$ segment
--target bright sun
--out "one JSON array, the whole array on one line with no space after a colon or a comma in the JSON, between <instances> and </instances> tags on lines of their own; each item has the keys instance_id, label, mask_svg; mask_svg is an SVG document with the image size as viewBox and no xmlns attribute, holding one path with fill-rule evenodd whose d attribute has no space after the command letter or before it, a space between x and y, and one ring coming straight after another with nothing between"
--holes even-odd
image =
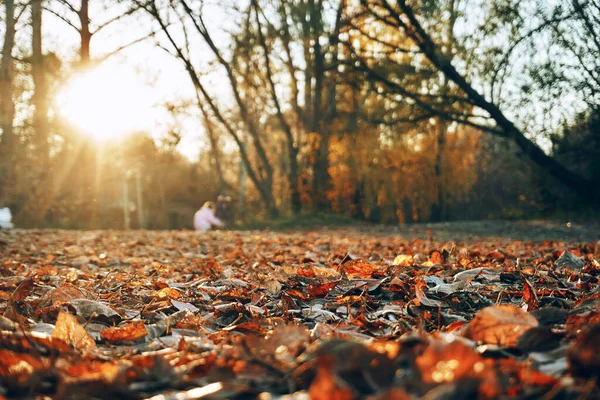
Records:
<instances>
[{"instance_id":1,"label":"bright sun","mask_svg":"<svg viewBox=\"0 0 600 400\"><path fill-rule=\"evenodd\" d=\"M110 140L137 131L143 130L147 131L151 129L153 103L151 89L148 85L143 83L139 75L132 69L119 65L106 65L88 72L75 75L66 86L57 95L56 102L58 113L82 131L98 140Z\"/></svg>"}]
</instances>

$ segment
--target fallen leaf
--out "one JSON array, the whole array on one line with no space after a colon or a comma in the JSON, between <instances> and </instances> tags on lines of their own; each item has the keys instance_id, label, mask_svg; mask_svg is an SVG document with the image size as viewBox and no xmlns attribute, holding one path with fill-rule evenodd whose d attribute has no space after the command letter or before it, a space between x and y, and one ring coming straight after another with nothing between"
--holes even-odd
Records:
<instances>
[{"instance_id":1,"label":"fallen leaf","mask_svg":"<svg viewBox=\"0 0 600 400\"><path fill-rule=\"evenodd\" d=\"M539 308L539 302L538 297L535 290L533 286L525 276L521 274L521 278L523 283L523 298L527 306L527 311L531 311L535 310Z\"/></svg>"},{"instance_id":2,"label":"fallen leaf","mask_svg":"<svg viewBox=\"0 0 600 400\"><path fill-rule=\"evenodd\" d=\"M73 300L80 299L86 299L87 297L83 292L83 291L74 285L69 283L62 283L59 287L52 290L50 292L40 299L39 307L44 307L53 305L57 305L59 303L69 302Z\"/></svg>"},{"instance_id":3,"label":"fallen leaf","mask_svg":"<svg viewBox=\"0 0 600 400\"><path fill-rule=\"evenodd\" d=\"M394 258L393 263L394 266L398 266L405 267L413 265L414 261L412 255L405 254L401 254L397 256Z\"/></svg>"},{"instance_id":4,"label":"fallen leaf","mask_svg":"<svg viewBox=\"0 0 600 400\"><path fill-rule=\"evenodd\" d=\"M600 369L600 358L598 355L598 350L600 347L600 324L596 324L582 331L571 345L568 351L567 357L569 366L569 371L575 376L581 377L586 379L593 378L597 381L600 379L598 372Z\"/></svg>"},{"instance_id":5,"label":"fallen leaf","mask_svg":"<svg viewBox=\"0 0 600 400\"><path fill-rule=\"evenodd\" d=\"M76 315L85 320L96 320L111 325L121 321L121 316L114 310L107 305L103 303L96 301L84 299L77 299L69 302L69 304L76 311Z\"/></svg>"},{"instance_id":6,"label":"fallen leaf","mask_svg":"<svg viewBox=\"0 0 600 400\"><path fill-rule=\"evenodd\" d=\"M494 344L510 348L516 347L519 338L523 333L532 328L538 326L538 322L536 318L516 306L503 304L487 307L478 312L473 319L468 325L463 335L467 338L489 344Z\"/></svg>"},{"instance_id":7,"label":"fallen leaf","mask_svg":"<svg viewBox=\"0 0 600 400\"><path fill-rule=\"evenodd\" d=\"M141 321L136 321L121 327L114 327L108 328L104 330L100 333L101 338L106 341L114 343L126 341L130 341L134 342L140 340L144 338L149 334L143 322Z\"/></svg>"},{"instance_id":8,"label":"fallen leaf","mask_svg":"<svg viewBox=\"0 0 600 400\"><path fill-rule=\"evenodd\" d=\"M18 323L21 325L25 323L25 318L22 311L21 306L26 298L32 291L34 287L34 282L33 278L27 278L19 284L19 285L12 294L8 301L7 307L3 316Z\"/></svg>"},{"instance_id":9,"label":"fallen leaf","mask_svg":"<svg viewBox=\"0 0 600 400\"><path fill-rule=\"evenodd\" d=\"M425 383L450 383L465 378L469 377L473 378L482 376L485 369L485 365L483 357L478 354L472 347L460 342L458 337L451 341L432 341L421 355L416 358L415 362L421 373L422 378ZM452 338L451 334L448 338Z\"/></svg>"},{"instance_id":10,"label":"fallen leaf","mask_svg":"<svg viewBox=\"0 0 600 400\"><path fill-rule=\"evenodd\" d=\"M344 263L339 267L339 271L344 274L348 278L371 278L374 272L378 270L378 268L372 264L362 259L354 259L356 260L351 260Z\"/></svg>"},{"instance_id":11,"label":"fallen leaf","mask_svg":"<svg viewBox=\"0 0 600 400\"><path fill-rule=\"evenodd\" d=\"M569 268L575 270L580 270L584 265L583 261L572 253L568 251L564 251L562 255L556 260L556 266L560 268Z\"/></svg>"},{"instance_id":12,"label":"fallen leaf","mask_svg":"<svg viewBox=\"0 0 600 400\"><path fill-rule=\"evenodd\" d=\"M311 282L308 288L308 294L312 297L324 297L339 283L334 281L335 282Z\"/></svg>"},{"instance_id":13,"label":"fallen leaf","mask_svg":"<svg viewBox=\"0 0 600 400\"><path fill-rule=\"evenodd\" d=\"M349 386L337 376L333 372L331 368L333 363L329 357L320 357L318 362L317 373L310 386L308 392L310 396L311 400L352 400L357 398Z\"/></svg>"},{"instance_id":14,"label":"fallen leaf","mask_svg":"<svg viewBox=\"0 0 600 400\"><path fill-rule=\"evenodd\" d=\"M181 293L177 290L173 288L167 287L165 287L154 294L154 297L162 300L167 298L171 299L175 299L175 300L181 297Z\"/></svg>"},{"instance_id":15,"label":"fallen leaf","mask_svg":"<svg viewBox=\"0 0 600 400\"><path fill-rule=\"evenodd\" d=\"M28 354L20 354L4 349L0 349L0 382L2 385L3 393L7 388L10 394L25 394L29 391L39 389L42 385L42 380L47 376L51 374L50 367L50 361L44 357L38 357Z\"/></svg>"},{"instance_id":16,"label":"fallen leaf","mask_svg":"<svg viewBox=\"0 0 600 400\"><path fill-rule=\"evenodd\" d=\"M433 251L430 256L430 260L433 264L434 265L443 265L445 261L442 255L439 251L435 250L437 251Z\"/></svg>"},{"instance_id":17,"label":"fallen leaf","mask_svg":"<svg viewBox=\"0 0 600 400\"><path fill-rule=\"evenodd\" d=\"M55 327L52 333L52 337L60 339L79 350L89 350L96 347L95 341L79 323L76 317L71 314L64 312L60 312L56 321Z\"/></svg>"}]
</instances>

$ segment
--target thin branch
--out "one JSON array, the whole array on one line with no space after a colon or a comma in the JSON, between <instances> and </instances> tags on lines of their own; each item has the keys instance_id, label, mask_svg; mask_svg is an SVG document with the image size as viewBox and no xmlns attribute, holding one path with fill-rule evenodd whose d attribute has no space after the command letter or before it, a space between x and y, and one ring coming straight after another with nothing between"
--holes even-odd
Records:
<instances>
[{"instance_id":1,"label":"thin branch","mask_svg":"<svg viewBox=\"0 0 600 400\"><path fill-rule=\"evenodd\" d=\"M63 4L69 8L69 10L77 14L79 14L79 10L74 7L69 1L65 0L59 0L59 3Z\"/></svg>"},{"instance_id":2,"label":"thin branch","mask_svg":"<svg viewBox=\"0 0 600 400\"><path fill-rule=\"evenodd\" d=\"M145 36L141 37L130 42L126 44L122 45L110 52L95 60L96 63L101 63L105 61L109 58L115 55L123 50L148 39L155 36L161 30L157 30L151 32Z\"/></svg>"},{"instance_id":3,"label":"thin branch","mask_svg":"<svg viewBox=\"0 0 600 400\"><path fill-rule=\"evenodd\" d=\"M57 17L67 24L69 26L76 30L78 33L80 30L80 28L78 27L67 18L66 17L51 9L46 7L44 7L44 10Z\"/></svg>"},{"instance_id":4,"label":"thin branch","mask_svg":"<svg viewBox=\"0 0 600 400\"><path fill-rule=\"evenodd\" d=\"M140 10L144 6L138 5L135 7L131 8L125 12L108 20L101 24L97 26L95 30L90 34L94 35L102 29L108 26L113 23L118 21L125 17L129 16Z\"/></svg>"}]
</instances>

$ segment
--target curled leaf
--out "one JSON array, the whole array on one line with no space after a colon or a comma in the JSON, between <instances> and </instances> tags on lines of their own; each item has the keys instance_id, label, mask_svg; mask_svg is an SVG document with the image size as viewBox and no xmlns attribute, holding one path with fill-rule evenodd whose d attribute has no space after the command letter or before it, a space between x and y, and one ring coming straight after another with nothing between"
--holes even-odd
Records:
<instances>
[{"instance_id":1,"label":"curled leaf","mask_svg":"<svg viewBox=\"0 0 600 400\"><path fill-rule=\"evenodd\" d=\"M86 320L97 320L110 325L121 321L121 317L115 310L103 303L85 299L77 299L69 302L69 305L74 308L77 315L78 316Z\"/></svg>"}]
</instances>

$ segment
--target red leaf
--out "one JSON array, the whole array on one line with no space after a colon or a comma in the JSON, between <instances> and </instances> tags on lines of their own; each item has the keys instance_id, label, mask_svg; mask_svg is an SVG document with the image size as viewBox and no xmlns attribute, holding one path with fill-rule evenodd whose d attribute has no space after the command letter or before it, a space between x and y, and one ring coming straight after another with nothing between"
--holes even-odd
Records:
<instances>
[{"instance_id":1,"label":"red leaf","mask_svg":"<svg viewBox=\"0 0 600 400\"><path fill-rule=\"evenodd\" d=\"M523 298L526 303L528 307L526 310L531 311L535 310L539 308L539 301L535 290L532 285L523 274L521 277L523 284Z\"/></svg>"},{"instance_id":2,"label":"red leaf","mask_svg":"<svg viewBox=\"0 0 600 400\"><path fill-rule=\"evenodd\" d=\"M312 297L323 297L327 295L339 282L333 281L335 282L327 282L323 283L319 282L313 282L309 285L308 290L308 294Z\"/></svg>"}]
</instances>

